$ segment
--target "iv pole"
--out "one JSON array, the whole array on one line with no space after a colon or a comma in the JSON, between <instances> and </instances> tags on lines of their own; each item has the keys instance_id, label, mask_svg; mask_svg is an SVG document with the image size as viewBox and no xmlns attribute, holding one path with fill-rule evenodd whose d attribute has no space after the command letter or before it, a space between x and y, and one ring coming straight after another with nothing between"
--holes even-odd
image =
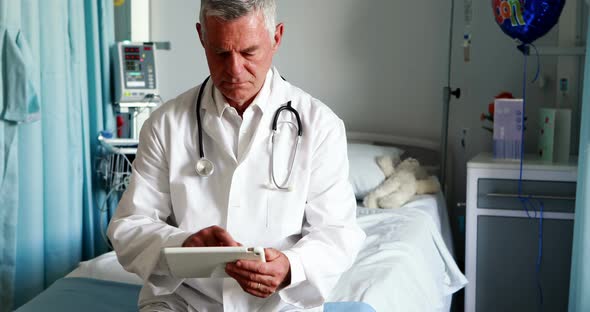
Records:
<instances>
[{"instance_id":1,"label":"iv pole","mask_svg":"<svg viewBox=\"0 0 590 312\"><path fill-rule=\"evenodd\" d=\"M461 93L460 89L452 90L450 85L451 83L452 55L454 20L454 14L455 0L451 0L449 35L448 60L448 71L447 84L443 89L443 103L442 122L440 158L440 166L441 170L440 175L440 181L443 192L448 197L447 191L446 176L448 142L448 126L449 110L451 95L455 96L456 98L460 98Z\"/></svg>"}]
</instances>

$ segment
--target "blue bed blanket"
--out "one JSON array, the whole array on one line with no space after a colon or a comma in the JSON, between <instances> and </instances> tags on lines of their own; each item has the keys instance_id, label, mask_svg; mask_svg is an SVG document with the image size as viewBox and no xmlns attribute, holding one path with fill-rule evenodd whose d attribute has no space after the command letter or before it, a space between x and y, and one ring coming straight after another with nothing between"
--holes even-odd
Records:
<instances>
[{"instance_id":1,"label":"blue bed blanket","mask_svg":"<svg viewBox=\"0 0 590 312\"><path fill-rule=\"evenodd\" d=\"M141 286L130 284L87 278L62 278L53 283L50 287L17 310L15 311L23 312L36 311L77 311L92 312L115 311L138 311L137 302Z\"/></svg>"},{"instance_id":2,"label":"blue bed blanket","mask_svg":"<svg viewBox=\"0 0 590 312\"><path fill-rule=\"evenodd\" d=\"M29 302L18 309L17 312L58 311L63 312L76 311L93 312L116 311L138 311L137 302L141 286L137 285L94 279L85 278L65 278L58 280L47 289ZM365 303L355 302L340 302L336 303L326 303L324 306L324 312L375 312L375 310Z\"/></svg>"}]
</instances>

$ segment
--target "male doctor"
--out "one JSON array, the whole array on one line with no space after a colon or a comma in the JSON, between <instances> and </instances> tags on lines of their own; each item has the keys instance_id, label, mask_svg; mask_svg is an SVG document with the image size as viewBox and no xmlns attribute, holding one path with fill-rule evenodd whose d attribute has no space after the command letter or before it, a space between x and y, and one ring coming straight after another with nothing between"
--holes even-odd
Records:
<instances>
[{"instance_id":1,"label":"male doctor","mask_svg":"<svg viewBox=\"0 0 590 312\"><path fill-rule=\"evenodd\" d=\"M144 281L139 300L140 311L284 311L320 308L341 274L351 266L365 237L355 220L355 199L349 182L345 131L343 123L327 106L283 79L271 61L279 48L284 30L284 24L275 24L275 0L202 0L197 32L206 54L211 76L201 85L189 90L157 109L143 125L130 183L109 226L108 234L121 264L129 271L138 274ZM196 246L239 246L265 246L266 263L242 260L226 265L225 271L232 278L179 279L172 277L161 251L163 247ZM214 165L214 173L207 177L198 175L194 167L200 158L199 125L202 129L203 153ZM285 111L278 116L277 133L271 143L271 127L276 111L289 102L300 116L302 136L296 145L298 129L295 114ZM288 190L279 189L277 185L288 185ZM202 93L201 103L197 103L198 93Z\"/></svg>"}]
</instances>

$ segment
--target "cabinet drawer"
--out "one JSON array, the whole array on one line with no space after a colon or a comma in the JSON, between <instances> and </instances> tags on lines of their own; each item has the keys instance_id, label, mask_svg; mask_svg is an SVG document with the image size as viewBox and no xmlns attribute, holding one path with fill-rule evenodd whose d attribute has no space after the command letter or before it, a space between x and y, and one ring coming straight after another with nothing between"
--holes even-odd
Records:
<instances>
[{"instance_id":1,"label":"cabinet drawer","mask_svg":"<svg viewBox=\"0 0 590 312\"><path fill-rule=\"evenodd\" d=\"M543 253L539 276L536 272L536 263L538 255L538 231L539 223L538 219L519 218L488 216L478 216L477 221L478 225L477 229L476 300L476 312L483 312L491 311L516 312L540 311L539 302L538 277L543 291L543 311L567 311L569 292L573 229L574 220L566 220L544 219L543 224Z\"/></svg>"},{"instance_id":2,"label":"cabinet drawer","mask_svg":"<svg viewBox=\"0 0 590 312\"><path fill-rule=\"evenodd\" d=\"M551 212L573 213L575 208L576 182L537 181L527 180L522 180L522 195L526 197L530 196L542 202L544 206L544 211ZM518 197L518 180L500 179L478 179L477 194L477 208L513 210L522 210L523 207ZM539 209L537 201L532 201L536 206Z\"/></svg>"}]
</instances>

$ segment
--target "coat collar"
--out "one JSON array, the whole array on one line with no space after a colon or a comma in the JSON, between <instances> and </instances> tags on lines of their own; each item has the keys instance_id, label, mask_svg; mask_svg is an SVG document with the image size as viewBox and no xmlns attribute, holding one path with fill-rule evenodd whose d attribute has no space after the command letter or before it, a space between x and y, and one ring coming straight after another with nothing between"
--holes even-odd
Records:
<instances>
[{"instance_id":1,"label":"coat collar","mask_svg":"<svg viewBox=\"0 0 590 312\"><path fill-rule=\"evenodd\" d=\"M283 80L277 69L273 67L269 71L263 87L253 102L262 110L263 115L251 140L249 145L242 156L243 159L248 155L251 147L254 143L270 135L270 125L275 112L278 107L287 103L290 92L289 83ZM227 156L237 162L242 161L235 158L230 142L225 142L223 132L223 127L220 116L223 112L224 106L221 106L221 110L214 100L216 90L210 78L204 87L201 108L201 121L203 132L210 136L215 142L217 146L222 149ZM197 126L193 134L197 152L198 152L198 139ZM207 151L205 151L205 156L207 155Z\"/></svg>"}]
</instances>

